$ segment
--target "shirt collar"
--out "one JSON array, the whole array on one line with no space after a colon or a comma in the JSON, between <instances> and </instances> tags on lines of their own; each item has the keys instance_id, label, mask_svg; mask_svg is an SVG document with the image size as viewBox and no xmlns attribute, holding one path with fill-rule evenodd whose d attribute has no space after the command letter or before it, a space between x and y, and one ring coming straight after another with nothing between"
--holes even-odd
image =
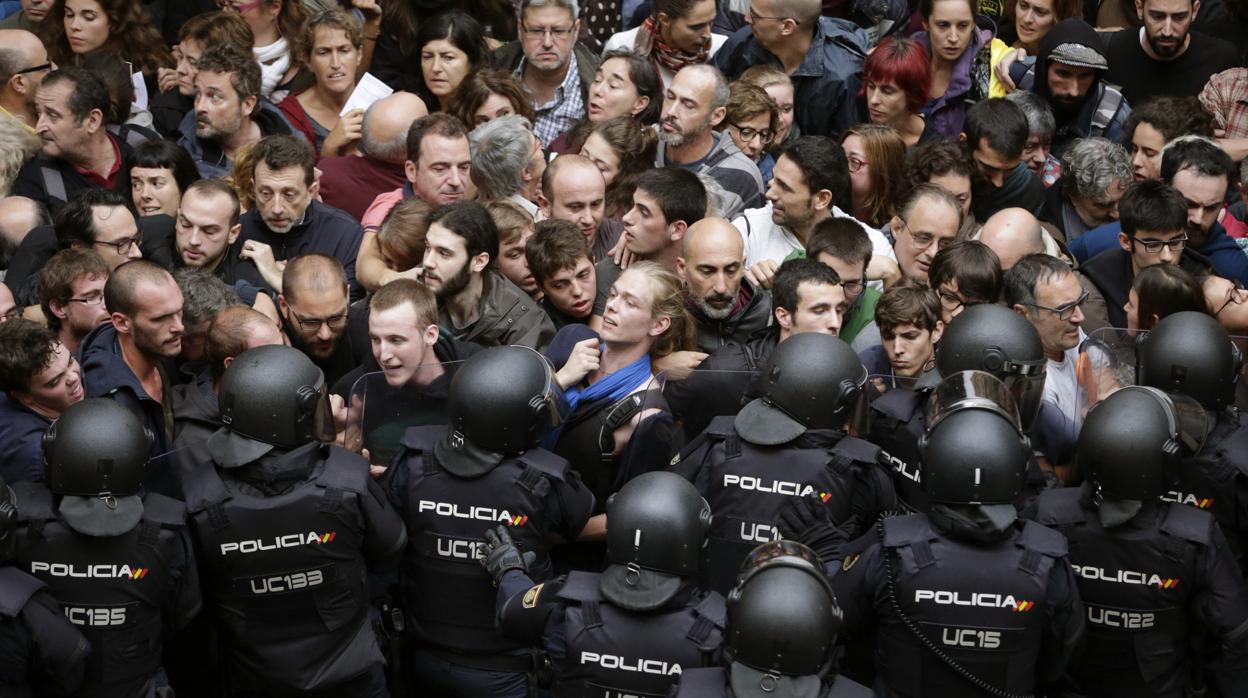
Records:
<instances>
[{"instance_id":1,"label":"shirt collar","mask_svg":"<svg viewBox=\"0 0 1248 698\"><path fill-rule=\"evenodd\" d=\"M119 145L116 139L110 134L106 132L105 134L113 148L114 154L114 162L110 170L105 176L92 170L88 167L73 166L74 170L92 183L104 188L112 188L122 163L122 157Z\"/></svg>"}]
</instances>

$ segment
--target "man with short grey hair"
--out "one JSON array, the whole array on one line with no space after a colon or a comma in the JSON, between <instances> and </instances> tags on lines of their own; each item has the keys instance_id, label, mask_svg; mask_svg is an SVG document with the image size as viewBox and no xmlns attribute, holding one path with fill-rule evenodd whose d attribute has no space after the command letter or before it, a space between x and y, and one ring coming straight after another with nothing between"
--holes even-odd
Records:
<instances>
[{"instance_id":1,"label":"man with short grey hair","mask_svg":"<svg viewBox=\"0 0 1248 698\"><path fill-rule=\"evenodd\" d=\"M1060 176L1060 161L1052 155L1052 146L1056 123L1052 109L1045 101L1034 93L1024 90L1016 90L1006 95L1005 99L1014 103L1022 110L1028 125L1029 133L1022 155L1022 160L1027 167L1047 188L1057 181Z\"/></svg>"},{"instance_id":2,"label":"man with short grey hair","mask_svg":"<svg viewBox=\"0 0 1248 698\"><path fill-rule=\"evenodd\" d=\"M517 204L536 219L538 215L537 199L541 181L546 165L541 143L534 134L529 120L517 115L510 115L484 122L470 133L471 166L470 176L477 187L481 202L507 200Z\"/></svg>"},{"instance_id":3,"label":"man with short grey hair","mask_svg":"<svg viewBox=\"0 0 1248 698\"><path fill-rule=\"evenodd\" d=\"M1046 191L1045 203L1039 218L1054 225L1068 244L1090 230L1118 219L1118 203L1133 180L1130 157L1122 146L1103 137L1081 139L1072 144L1062 157L1062 177L1057 184Z\"/></svg>"},{"instance_id":4,"label":"man with short grey hair","mask_svg":"<svg viewBox=\"0 0 1248 698\"><path fill-rule=\"evenodd\" d=\"M660 144L656 152L656 167L673 166L712 176L729 195L721 215L727 218L735 217L745 210L764 206L764 183L756 164L737 148L731 137L716 130L725 120L729 89L723 74L712 65L698 64L685 67L678 72L666 90L659 131Z\"/></svg>"},{"instance_id":5,"label":"man with short grey hair","mask_svg":"<svg viewBox=\"0 0 1248 698\"><path fill-rule=\"evenodd\" d=\"M411 125L415 120L427 115L427 109L423 101L415 95L407 92L397 92L373 103L365 113L358 145L359 156L348 155L322 158L317 165L322 172L319 182L322 201L345 211L359 221L378 195L400 188L406 183L404 164L407 158L407 135Z\"/></svg>"},{"instance_id":6,"label":"man with short grey hair","mask_svg":"<svg viewBox=\"0 0 1248 698\"><path fill-rule=\"evenodd\" d=\"M506 42L496 53L497 63L512 71L522 82L532 97L535 114L533 130L544 144L552 143L586 115L589 88L600 62L597 55L577 42L580 26L578 0L522 0L519 4L519 41Z\"/></svg>"}]
</instances>

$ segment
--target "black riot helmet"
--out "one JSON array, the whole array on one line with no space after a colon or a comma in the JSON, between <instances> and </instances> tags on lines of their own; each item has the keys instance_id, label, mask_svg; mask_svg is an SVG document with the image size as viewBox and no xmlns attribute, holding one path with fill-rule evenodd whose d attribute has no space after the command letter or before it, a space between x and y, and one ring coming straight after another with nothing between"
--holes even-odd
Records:
<instances>
[{"instance_id":1,"label":"black riot helmet","mask_svg":"<svg viewBox=\"0 0 1248 698\"><path fill-rule=\"evenodd\" d=\"M221 467L232 468L252 463L275 448L290 450L317 441L332 441L334 434L332 414L328 404L324 374L302 351L281 345L267 345L250 349L239 355L225 371L218 386L218 401L222 427L207 440L207 447L215 462Z\"/></svg>"},{"instance_id":2,"label":"black riot helmet","mask_svg":"<svg viewBox=\"0 0 1248 698\"><path fill-rule=\"evenodd\" d=\"M727 598L726 643L733 662L760 672L760 679L768 675L799 676L823 674L829 667L835 639L843 620L843 615L826 575L823 564L811 549L795 541L779 540L758 546L745 560L736 583Z\"/></svg>"},{"instance_id":3,"label":"black riot helmet","mask_svg":"<svg viewBox=\"0 0 1248 698\"><path fill-rule=\"evenodd\" d=\"M53 494L86 497L126 497L139 494L154 437L133 412L115 401L105 398L90 398L71 405L48 429L42 439L47 487Z\"/></svg>"},{"instance_id":4,"label":"black riot helmet","mask_svg":"<svg viewBox=\"0 0 1248 698\"><path fill-rule=\"evenodd\" d=\"M1243 358L1225 330L1212 316L1196 311L1183 311L1165 317L1141 339L1137 351L1137 383L1170 392L1187 395L1211 411L1220 411L1234 402L1235 388Z\"/></svg>"},{"instance_id":5,"label":"black riot helmet","mask_svg":"<svg viewBox=\"0 0 1248 698\"><path fill-rule=\"evenodd\" d=\"M449 420L445 437L435 444L435 454L439 462L451 472L463 476L475 476L490 471L507 454L513 454L536 447L545 429L558 425L561 419L558 408L559 393L550 364L535 350L521 346L491 347L475 354L465 361L451 380L447 405Z\"/></svg>"},{"instance_id":6,"label":"black riot helmet","mask_svg":"<svg viewBox=\"0 0 1248 698\"><path fill-rule=\"evenodd\" d=\"M16 498L13 491L1 477L0 479L0 565L4 564L13 557L16 547L16 539L17 519Z\"/></svg>"},{"instance_id":7,"label":"black riot helmet","mask_svg":"<svg viewBox=\"0 0 1248 698\"><path fill-rule=\"evenodd\" d=\"M609 565L600 578L601 591L606 598L616 605L635 611L652 610L666 603L676 595L684 581L696 577L702 552L711 523L711 507L689 481L671 472L657 471L639 475L628 482L607 500L606 511L609 522L607 537Z\"/></svg>"},{"instance_id":8,"label":"black riot helmet","mask_svg":"<svg viewBox=\"0 0 1248 698\"><path fill-rule=\"evenodd\" d=\"M1117 391L1096 405L1085 418L1077 443L1077 461L1080 471L1097 489L1104 498L1115 500L1150 500L1165 494L1178 480L1181 460L1199 451L1211 427L1212 420L1202 406L1189 397L1166 393L1153 387L1131 386Z\"/></svg>"},{"instance_id":9,"label":"black riot helmet","mask_svg":"<svg viewBox=\"0 0 1248 698\"><path fill-rule=\"evenodd\" d=\"M781 342L772 353L762 378L761 396L745 406L735 419L735 427L739 435L748 442L760 445L777 445L791 441L810 429L840 429L845 427L851 416L862 413L860 402L868 374L856 353L842 339L821 333L800 333Z\"/></svg>"},{"instance_id":10,"label":"black riot helmet","mask_svg":"<svg viewBox=\"0 0 1248 698\"><path fill-rule=\"evenodd\" d=\"M980 304L966 308L946 326L936 351L936 366L942 377L963 371L982 371L992 374L1003 382L1018 408L1021 425L1024 431L1029 430L1039 410L1043 397L1045 373L1047 361L1039 334L1032 324L1016 312L995 304Z\"/></svg>"},{"instance_id":11,"label":"black riot helmet","mask_svg":"<svg viewBox=\"0 0 1248 698\"><path fill-rule=\"evenodd\" d=\"M944 378L928 401L925 435L920 438L918 446L922 467L922 485L932 501L945 504L1003 505L1010 506L1022 490L1027 465L1031 452L1029 440L1021 431L1017 410L1006 384L984 371L964 371Z\"/></svg>"}]
</instances>

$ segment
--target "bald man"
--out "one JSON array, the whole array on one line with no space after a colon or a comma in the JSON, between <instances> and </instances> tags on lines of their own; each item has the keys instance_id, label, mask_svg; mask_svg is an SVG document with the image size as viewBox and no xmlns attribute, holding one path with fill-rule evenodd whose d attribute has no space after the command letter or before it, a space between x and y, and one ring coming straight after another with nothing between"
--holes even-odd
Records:
<instances>
[{"instance_id":1,"label":"bald man","mask_svg":"<svg viewBox=\"0 0 1248 698\"><path fill-rule=\"evenodd\" d=\"M1030 212L1021 208L1006 208L993 215L986 221L977 238L996 253L1001 263L1003 271L1009 269L1023 257L1029 254L1047 252L1045 242L1045 234L1038 219Z\"/></svg>"},{"instance_id":2,"label":"bald man","mask_svg":"<svg viewBox=\"0 0 1248 698\"><path fill-rule=\"evenodd\" d=\"M285 332L292 346L303 352L325 373L326 383L330 385L372 356L367 336L367 319L351 311L347 278L341 263L335 258L320 254L303 254L289 261L282 274L282 292L278 298Z\"/></svg>"},{"instance_id":3,"label":"bald man","mask_svg":"<svg viewBox=\"0 0 1248 698\"><path fill-rule=\"evenodd\" d=\"M30 198L19 196L0 197L0 269L7 269L9 260L28 233L36 227L50 223L48 212L42 205Z\"/></svg>"},{"instance_id":4,"label":"bald man","mask_svg":"<svg viewBox=\"0 0 1248 698\"><path fill-rule=\"evenodd\" d=\"M0 113L6 113L22 121L32 132L37 119L35 115L34 102L38 84L50 69L47 51L41 41L30 31L19 29L1 29L0 34Z\"/></svg>"},{"instance_id":5,"label":"bald man","mask_svg":"<svg viewBox=\"0 0 1248 698\"><path fill-rule=\"evenodd\" d=\"M705 218L691 225L684 235L681 255L677 260L677 271L684 281L690 311L697 324L698 351L710 353L730 342L744 343L752 334L770 324L771 305L769 296L744 277L745 254L742 236L726 218Z\"/></svg>"},{"instance_id":6,"label":"bald man","mask_svg":"<svg viewBox=\"0 0 1248 698\"><path fill-rule=\"evenodd\" d=\"M323 202L344 210L357 220L361 219L377 195L397 189L405 185L404 164L406 157L406 135L413 121L428 114L424 101L415 95L407 92L397 92L376 102L365 112L361 138L358 144L358 155L339 156L322 158L317 165L322 171L320 190Z\"/></svg>"},{"instance_id":7,"label":"bald man","mask_svg":"<svg viewBox=\"0 0 1248 698\"><path fill-rule=\"evenodd\" d=\"M605 218L605 201L606 183L596 165L589 159L578 154L563 154L554 159L543 173L538 201L541 212L547 219L564 220L575 224L585 237L590 249L591 260L596 262L607 256L607 252L617 243L624 227L622 222Z\"/></svg>"}]
</instances>

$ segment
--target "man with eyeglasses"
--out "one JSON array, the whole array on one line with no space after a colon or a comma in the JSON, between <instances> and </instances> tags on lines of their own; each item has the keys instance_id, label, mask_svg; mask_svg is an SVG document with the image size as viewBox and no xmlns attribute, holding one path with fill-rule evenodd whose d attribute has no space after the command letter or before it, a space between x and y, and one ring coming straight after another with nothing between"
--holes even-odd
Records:
<instances>
[{"instance_id":1,"label":"man with eyeglasses","mask_svg":"<svg viewBox=\"0 0 1248 698\"><path fill-rule=\"evenodd\" d=\"M599 64L599 58L591 51L576 41L580 28L578 0L523 0L519 5L519 41L506 42L496 53L497 63L511 70L523 83L532 96L535 115L533 130L543 143L552 143L585 116L589 89Z\"/></svg>"},{"instance_id":2,"label":"man with eyeglasses","mask_svg":"<svg viewBox=\"0 0 1248 698\"><path fill-rule=\"evenodd\" d=\"M967 308L974 305L996 303L1001 295L1003 273L996 253L979 241L963 240L951 244L940 251L932 261L927 280L936 293L940 302L941 319L946 325Z\"/></svg>"},{"instance_id":3,"label":"man with eyeglasses","mask_svg":"<svg viewBox=\"0 0 1248 698\"><path fill-rule=\"evenodd\" d=\"M1049 402L1063 414L1068 424L1077 426L1083 422L1079 407L1079 385L1076 374L1079 344L1086 338L1081 326L1085 318L1083 307L1090 296L1081 286L1073 270L1064 262L1045 254L1031 254L1019 261L1004 277L1004 297L1006 305L1028 320L1039 334L1047 362L1044 401Z\"/></svg>"},{"instance_id":4,"label":"man with eyeglasses","mask_svg":"<svg viewBox=\"0 0 1248 698\"><path fill-rule=\"evenodd\" d=\"M35 107L35 97L40 81L52 68L44 45L30 30L0 28L0 114L6 114L17 119L33 133L37 118Z\"/></svg>"},{"instance_id":5,"label":"man with eyeglasses","mask_svg":"<svg viewBox=\"0 0 1248 698\"><path fill-rule=\"evenodd\" d=\"M838 336L845 341L858 353L881 343L881 333L875 321L876 305L881 296L880 291L867 285L873 252L872 241L855 220L846 218L831 218L817 224L805 248L805 256L821 263L836 271L840 279L847 306Z\"/></svg>"},{"instance_id":6,"label":"man with eyeglasses","mask_svg":"<svg viewBox=\"0 0 1248 698\"><path fill-rule=\"evenodd\" d=\"M100 256L91 250L72 248L56 253L40 271L38 285L39 303L50 330L56 333L59 341L70 351L76 354L86 336L109 318L104 302L104 288L111 270Z\"/></svg>"},{"instance_id":7,"label":"man with eyeglasses","mask_svg":"<svg viewBox=\"0 0 1248 698\"><path fill-rule=\"evenodd\" d=\"M84 393L80 367L72 351L59 342L55 333L31 321L18 319L0 323L0 345L6 348L0 355L0 454L0 474L6 483L44 480L44 465L42 439L48 428L67 407L83 399Z\"/></svg>"},{"instance_id":8,"label":"man with eyeglasses","mask_svg":"<svg viewBox=\"0 0 1248 698\"><path fill-rule=\"evenodd\" d=\"M857 123L856 101L862 76L864 60L870 45L867 33L849 20L821 17L822 6L820 0L751 0L745 19L751 29L737 31L714 56L713 63L730 79L734 80L752 66L764 64L775 65L791 76L795 92L795 121L804 135L836 135Z\"/></svg>"},{"instance_id":9,"label":"man with eyeglasses","mask_svg":"<svg viewBox=\"0 0 1248 698\"><path fill-rule=\"evenodd\" d=\"M1242 283L1214 275L1209 275L1202 284L1208 310L1232 336L1248 336L1248 292Z\"/></svg>"},{"instance_id":10,"label":"man with eyeglasses","mask_svg":"<svg viewBox=\"0 0 1248 698\"><path fill-rule=\"evenodd\" d=\"M341 263L332 257L320 254L304 254L290 260L282 275L282 292L278 299L279 311L283 319L283 328L293 346L305 354L324 372L328 386L370 358L371 352L366 333L366 322L363 318L355 319L350 306L347 279ZM347 331L350 324L353 331Z\"/></svg>"},{"instance_id":11,"label":"man with eyeglasses","mask_svg":"<svg viewBox=\"0 0 1248 698\"><path fill-rule=\"evenodd\" d=\"M1187 248L1186 205L1182 195L1172 187L1155 180L1147 180L1133 185L1127 191L1120 204L1121 230L1118 235L1120 247L1106 250L1080 265L1076 273L1089 298L1084 310L1086 318L1082 326L1089 333L1106 326L1120 328L1127 327L1126 303L1136 274L1147 267L1159 264L1178 265L1198 277L1210 274L1212 270L1207 258Z\"/></svg>"},{"instance_id":12,"label":"man with eyeglasses","mask_svg":"<svg viewBox=\"0 0 1248 698\"><path fill-rule=\"evenodd\" d=\"M916 278L926 283L932 261L939 251L954 241L961 226L961 209L956 200L941 188L931 184L917 185L902 203L889 225L889 230L894 241L894 251L903 276Z\"/></svg>"}]
</instances>

